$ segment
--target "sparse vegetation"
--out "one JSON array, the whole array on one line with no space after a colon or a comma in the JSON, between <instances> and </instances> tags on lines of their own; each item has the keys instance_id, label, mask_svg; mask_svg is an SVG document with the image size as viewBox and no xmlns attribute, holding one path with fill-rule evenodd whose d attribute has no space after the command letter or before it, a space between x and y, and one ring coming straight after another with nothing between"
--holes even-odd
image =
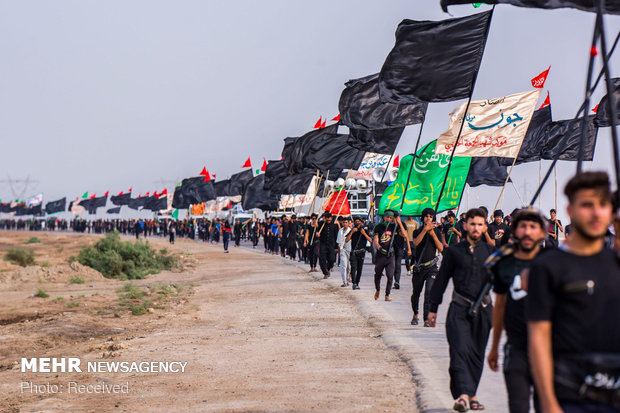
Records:
<instances>
[{"instance_id":1,"label":"sparse vegetation","mask_svg":"<svg viewBox=\"0 0 620 413\"><path fill-rule=\"evenodd\" d=\"M99 240L92 246L83 247L78 256L77 261L102 273L105 277L123 279L142 279L148 275L171 269L177 262L177 256L169 254L166 249L158 251L152 248L148 242L137 241L133 242L121 240L116 231Z\"/></svg>"},{"instance_id":2,"label":"sparse vegetation","mask_svg":"<svg viewBox=\"0 0 620 413\"><path fill-rule=\"evenodd\" d=\"M56 248L56 253L61 254L64 250L64 246L62 245L57 245Z\"/></svg>"},{"instance_id":3,"label":"sparse vegetation","mask_svg":"<svg viewBox=\"0 0 620 413\"><path fill-rule=\"evenodd\" d=\"M79 306L80 304L79 302L75 301L72 301L68 302L66 306L68 307L66 308L74 308Z\"/></svg>"},{"instance_id":4,"label":"sparse vegetation","mask_svg":"<svg viewBox=\"0 0 620 413\"><path fill-rule=\"evenodd\" d=\"M35 264L34 252L26 249L22 247L16 247L8 250L4 256L4 260L20 266L24 267Z\"/></svg>"},{"instance_id":5,"label":"sparse vegetation","mask_svg":"<svg viewBox=\"0 0 620 413\"><path fill-rule=\"evenodd\" d=\"M71 277L71 278L69 282L72 284L83 284L85 282L84 279L81 278L76 276Z\"/></svg>"},{"instance_id":6,"label":"sparse vegetation","mask_svg":"<svg viewBox=\"0 0 620 413\"><path fill-rule=\"evenodd\" d=\"M121 289L117 290L119 297L119 303L121 307L130 311L134 315L142 315L147 313L149 308L152 306L150 300L146 299L147 292L131 282L127 282Z\"/></svg>"},{"instance_id":7,"label":"sparse vegetation","mask_svg":"<svg viewBox=\"0 0 620 413\"><path fill-rule=\"evenodd\" d=\"M59 296L55 298L55 301L64 301L64 297L63 296Z\"/></svg>"},{"instance_id":8,"label":"sparse vegetation","mask_svg":"<svg viewBox=\"0 0 620 413\"><path fill-rule=\"evenodd\" d=\"M30 244L41 243L41 241L38 237L34 236L36 237L32 237L25 242L25 244Z\"/></svg>"},{"instance_id":9,"label":"sparse vegetation","mask_svg":"<svg viewBox=\"0 0 620 413\"><path fill-rule=\"evenodd\" d=\"M34 295L35 297L44 298L48 298L49 296L50 295L43 290L44 289L39 289Z\"/></svg>"},{"instance_id":10,"label":"sparse vegetation","mask_svg":"<svg viewBox=\"0 0 620 413\"><path fill-rule=\"evenodd\" d=\"M44 261L41 263L41 267L46 268L50 267L51 266L49 262L48 261Z\"/></svg>"}]
</instances>

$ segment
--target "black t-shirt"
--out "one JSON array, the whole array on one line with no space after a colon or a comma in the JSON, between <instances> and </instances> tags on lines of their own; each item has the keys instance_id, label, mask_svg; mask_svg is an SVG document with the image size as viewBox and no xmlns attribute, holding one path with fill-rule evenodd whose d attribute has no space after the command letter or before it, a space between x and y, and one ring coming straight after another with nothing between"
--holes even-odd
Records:
<instances>
[{"instance_id":1,"label":"black t-shirt","mask_svg":"<svg viewBox=\"0 0 620 413\"><path fill-rule=\"evenodd\" d=\"M421 242L416 246L416 254L423 253L420 263L425 263L430 261L434 259L436 255L436 246L434 241L429 233L426 233L423 238ZM414 241L424 230L423 226L414 231L413 235ZM440 228L434 228L435 233L441 242L441 232Z\"/></svg>"},{"instance_id":2,"label":"black t-shirt","mask_svg":"<svg viewBox=\"0 0 620 413\"><path fill-rule=\"evenodd\" d=\"M382 249L377 252L387 256L390 247L393 252L393 245L392 238L396 229L396 223L391 223L383 222L378 225L375 228L374 234L378 237L379 244Z\"/></svg>"},{"instance_id":3,"label":"black t-shirt","mask_svg":"<svg viewBox=\"0 0 620 413\"><path fill-rule=\"evenodd\" d=\"M552 346L554 359L574 355L583 355L587 353L607 353L620 354L620 276L620 263L616 252L607 248L594 255L586 256L579 256L554 247L534 260L531 267L528 285L529 293L526 312L528 321L552 321ZM556 381L555 385L556 395L560 401L574 401L579 397L576 391L566 388Z\"/></svg>"},{"instance_id":4,"label":"black t-shirt","mask_svg":"<svg viewBox=\"0 0 620 413\"><path fill-rule=\"evenodd\" d=\"M520 274L522 270L530 266L531 261L518 259L511 255L503 258L492 267L494 275L494 284L493 289L498 294L507 294L506 305L504 317L504 325L507 333L508 341L514 347L527 352L527 331L525 309L527 294L521 287L521 278Z\"/></svg>"},{"instance_id":5,"label":"black t-shirt","mask_svg":"<svg viewBox=\"0 0 620 413\"><path fill-rule=\"evenodd\" d=\"M367 227L363 225L361 225L356 232L352 234L351 239L351 245L352 251L365 249L367 241L365 237L362 234L361 229L363 229L364 230L366 234L370 236L369 231Z\"/></svg>"},{"instance_id":6,"label":"black t-shirt","mask_svg":"<svg viewBox=\"0 0 620 413\"><path fill-rule=\"evenodd\" d=\"M458 237L456 233L449 232L451 227L452 229L453 225L448 222L447 222L442 225L442 230L444 237L445 242L450 246L451 246L458 243ZM458 230L458 227L457 229L455 225L455 229Z\"/></svg>"},{"instance_id":7,"label":"black t-shirt","mask_svg":"<svg viewBox=\"0 0 620 413\"><path fill-rule=\"evenodd\" d=\"M490 237L495 240L495 246L498 247L507 243L509 234L510 232L508 226L503 222L498 225L494 222L488 225L488 232Z\"/></svg>"}]
</instances>

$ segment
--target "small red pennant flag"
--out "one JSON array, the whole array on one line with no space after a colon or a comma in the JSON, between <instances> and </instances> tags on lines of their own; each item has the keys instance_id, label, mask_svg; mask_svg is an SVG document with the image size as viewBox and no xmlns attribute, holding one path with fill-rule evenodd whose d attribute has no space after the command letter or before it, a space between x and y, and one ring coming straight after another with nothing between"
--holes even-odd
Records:
<instances>
[{"instance_id":1,"label":"small red pennant flag","mask_svg":"<svg viewBox=\"0 0 620 413\"><path fill-rule=\"evenodd\" d=\"M340 121L341 116L340 115L339 113L338 115L333 118L332 121Z\"/></svg>"},{"instance_id":2,"label":"small red pennant flag","mask_svg":"<svg viewBox=\"0 0 620 413\"><path fill-rule=\"evenodd\" d=\"M132 192L132 187L130 187L128 191L128 192Z\"/></svg>"},{"instance_id":3,"label":"small red pennant flag","mask_svg":"<svg viewBox=\"0 0 620 413\"><path fill-rule=\"evenodd\" d=\"M105 192L104 196L106 196L106 198L109 194L109 190Z\"/></svg>"},{"instance_id":4,"label":"small red pennant flag","mask_svg":"<svg viewBox=\"0 0 620 413\"><path fill-rule=\"evenodd\" d=\"M92 194L94 195L90 196L90 199L94 199L96 196L96 194Z\"/></svg>"},{"instance_id":5,"label":"small red pennant flag","mask_svg":"<svg viewBox=\"0 0 620 413\"><path fill-rule=\"evenodd\" d=\"M248 158L242 167L243 168L250 167L251 169L251 160L249 156Z\"/></svg>"},{"instance_id":6,"label":"small red pennant flag","mask_svg":"<svg viewBox=\"0 0 620 413\"><path fill-rule=\"evenodd\" d=\"M322 116L320 116L320 117L317 121L314 126L314 129L318 129L321 128L322 122Z\"/></svg>"},{"instance_id":7,"label":"small red pennant flag","mask_svg":"<svg viewBox=\"0 0 620 413\"><path fill-rule=\"evenodd\" d=\"M216 177L216 174L213 174L213 179L217 178Z\"/></svg>"},{"instance_id":8,"label":"small red pennant flag","mask_svg":"<svg viewBox=\"0 0 620 413\"><path fill-rule=\"evenodd\" d=\"M546 80L551 66L549 66L549 68L545 71L541 73L537 76L532 79L531 80L532 86L535 88L543 88L544 84Z\"/></svg>"},{"instance_id":9,"label":"small red pennant flag","mask_svg":"<svg viewBox=\"0 0 620 413\"><path fill-rule=\"evenodd\" d=\"M597 104L592 110L592 112L597 113L598 108L599 104Z\"/></svg>"},{"instance_id":10,"label":"small red pennant flag","mask_svg":"<svg viewBox=\"0 0 620 413\"><path fill-rule=\"evenodd\" d=\"M593 57L598 55L598 51L596 47L594 46L592 47L591 47L590 51L590 55Z\"/></svg>"},{"instance_id":11,"label":"small red pennant flag","mask_svg":"<svg viewBox=\"0 0 620 413\"><path fill-rule=\"evenodd\" d=\"M266 159L264 157L264 162L261 168L261 171L264 172L266 171L267 163Z\"/></svg>"},{"instance_id":12,"label":"small red pennant flag","mask_svg":"<svg viewBox=\"0 0 620 413\"><path fill-rule=\"evenodd\" d=\"M208 173L205 166L204 168L203 166L203 170L201 171L199 175L204 176L206 176Z\"/></svg>"},{"instance_id":13,"label":"small red pennant flag","mask_svg":"<svg viewBox=\"0 0 620 413\"><path fill-rule=\"evenodd\" d=\"M145 196L149 196L150 192L151 191L147 192L146 192Z\"/></svg>"},{"instance_id":14,"label":"small red pennant flag","mask_svg":"<svg viewBox=\"0 0 620 413\"><path fill-rule=\"evenodd\" d=\"M211 177L208 171L207 170L204 178L204 182L209 182L211 179Z\"/></svg>"},{"instance_id":15,"label":"small red pennant flag","mask_svg":"<svg viewBox=\"0 0 620 413\"><path fill-rule=\"evenodd\" d=\"M539 110L549 105L550 105L550 98L549 93L548 91L545 101L544 101L539 109Z\"/></svg>"},{"instance_id":16,"label":"small red pennant flag","mask_svg":"<svg viewBox=\"0 0 620 413\"><path fill-rule=\"evenodd\" d=\"M161 195L166 195L168 194L167 189L166 187L161 193Z\"/></svg>"},{"instance_id":17,"label":"small red pennant flag","mask_svg":"<svg viewBox=\"0 0 620 413\"><path fill-rule=\"evenodd\" d=\"M156 190L153 194L154 197L158 197L158 194Z\"/></svg>"},{"instance_id":18,"label":"small red pennant flag","mask_svg":"<svg viewBox=\"0 0 620 413\"><path fill-rule=\"evenodd\" d=\"M323 121L323 122L320 127L321 128L325 128L326 126L326 124L327 120Z\"/></svg>"},{"instance_id":19,"label":"small red pennant flag","mask_svg":"<svg viewBox=\"0 0 620 413\"><path fill-rule=\"evenodd\" d=\"M139 193L138 198L141 198L141 194L140 195Z\"/></svg>"},{"instance_id":20,"label":"small red pennant flag","mask_svg":"<svg viewBox=\"0 0 620 413\"><path fill-rule=\"evenodd\" d=\"M119 196L123 195L123 191L121 191L118 193L118 197Z\"/></svg>"},{"instance_id":21,"label":"small red pennant flag","mask_svg":"<svg viewBox=\"0 0 620 413\"><path fill-rule=\"evenodd\" d=\"M398 155L394 158L393 167L399 167L399 155Z\"/></svg>"}]
</instances>

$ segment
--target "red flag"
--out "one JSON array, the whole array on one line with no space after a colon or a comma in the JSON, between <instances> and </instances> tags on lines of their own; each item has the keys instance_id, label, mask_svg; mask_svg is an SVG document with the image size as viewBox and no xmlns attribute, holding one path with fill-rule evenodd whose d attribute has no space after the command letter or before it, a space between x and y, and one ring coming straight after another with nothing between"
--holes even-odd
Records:
<instances>
[{"instance_id":1,"label":"red flag","mask_svg":"<svg viewBox=\"0 0 620 413\"><path fill-rule=\"evenodd\" d=\"M532 79L531 80L532 86L535 88L543 88L545 82L549 72L550 68L550 65L549 68L545 71L541 73L537 76Z\"/></svg>"},{"instance_id":2,"label":"red flag","mask_svg":"<svg viewBox=\"0 0 620 413\"><path fill-rule=\"evenodd\" d=\"M161 195L167 195L167 188L165 188L161 193Z\"/></svg>"},{"instance_id":3,"label":"red flag","mask_svg":"<svg viewBox=\"0 0 620 413\"><path fill-rule=\"evenodd\" d=\"M128 192L132 192L132 187L130 187Z\"/></svg>"},{"instance_id":4,"label":"red flag","mask_svg":"<svg viewBox=\"0 0 620 413\"><path fill-rule=\"evenodd\" d=\"M321 128L322 122L322 115L317 121L314 126L314 129L318 129Z\"/></svg>"},{"instance_id":5,"label":"red flag","mask_svg":"<svg viewBox=\"0 0 620 413\"><path fill-rule=\"evenodd\" d=\"M324 120L326 121L323 121L323 123L322 123L320 128L325 128L326 126L326 122L328 120Z\"/></svg>"},{"instance_id":6,"label":"red flag","mask_svg":"<svg viewBox=\"0 0 620 413\"><path fill-rule=\"evenodd\" d=\"M217 178L216 177L216 174L213 174L213 179Z\"/></svg>"},{"instance_id":7,"label":"red flag","mask_svg":"<svg viewBox=\"0 0 620 413\"><path fill-rule=\"evenodd\" d=\"M109 190L105 192L104 196L108 196L109 194Z\"/></svg>"},{"instance_id":8,"label":"red flag","mask_svg":"<svg viewBox=\"0 0 620 413\"><path fill-rule=\"evenodd\" d=\"M598 51L596 47L594 46L592 47L591 47L590 51L590 55L593 57L598 55Z\"/></svg>"},{"instance_id":9,"label":"red flag","mask_svg":"<svg viewBox=\"0 0 620 413\"><path fill-rule=\"evenodd\" d=\"M208 174L208 170L207 172L206 167L203 167L203 169L200 173L199 175L204 176L206 176Z\"/></svg>"},{"instance_id":10,"label":"red flag","mask_svg":"<svg viewBox=\"0 0 620 413\"><path fill-rule=\"evenodd\" d=\"M205 182L207 182L211 180L211 177L208 171L205 172L207 173L203 176L205 176L204 181Z\"/></svg>"},{"instance_id":11,"label":"red flag","mask_svg":"<svg viewBox=\"0 0 620 413\"><path fill-rule=\"evenodd\" d=\"M146 192L145 196L149 196L150 192L151 191L147 192Z\"/></svg>"},{"instance_id":12,"label":"red flag","mask_svg":"<svg viewBox=\"0 0 620 413\"><path fill-rule=\"evenodd\" d=\"M249 156L248 158L242 167L243 168L250 167L251 169L251 160Z\"/></svg>"},{"instance_id":13,"label":"red flag","mask_svg":"<svg viewBox=\"0 0 620 413\"><path fill-rule=\"evenodd\" d=\"M598 104L591 110L595 113L597 113L598 108L599 104Z\"/></svg>"},{"instance_id":14,"label":"red flag","mask_svg":"<svg viewBox=\"0 0 620 413\"><path fill-rule=\"evenodd\" d=\"M261 171L264 172L266 171L267 163L266 159L264 157L264 162L261 168Z\"/></svg>"},{"instance_id":15,"label":"red flag","mask_svg":"<svg viewBox=\"0 0 620 413\"><path fill-rule=\"evenodd\" d=\"M546 101L544 101L539 109L541 109L545 107L546 106L550 105L550 100L549 91L545 100Z\"/></svg>"},{"instance_id":16,"label":"red flag","mask_svg":"<svg viewBox=\"0 0 620 413\"><path fill-rule=\"evenodd\" d=\"M340 114L339 114L333 118L332 121L340 121Z\"/></svg>"},{"instance_id":17,"label":"red flag","mask_svg":"<svg viewBox=\"0 0 620 413\"><path fill-rule=\"evenodd\" d=\"M96 194L92 194L94 195L90 196L90 199L94 199L96 196Z\"/></svg>"},{"instance_id":18,"label":"red flag","mask_svg":"<svg viewBox=\"0 0 620 413\"><path fill-rule=\"evenodd\" d=\"M138 198L141 198L141 194L140 195L139 193Z\"/></svg>"},{"instance_id":19,"label":"red flag","mask_svg":"<svg viewBox=\"0 0 620 413\"><path fill-rule=\"evenodd\" d=\"M332 213L337 216L349 216L351 213L349 203L347 196L346 190L343 189L333 193L330 197L324 210Z\"/></svg>"},{"instance_id":20,"label":"red flag","mask_svg":"<svg viewBox=\"0 0 620 413\"><path fill-rule=\"evenodd\" d=\"M158 194L156 190L153 195L154 197L158 197Z\"/></svg>"},{"instance_id":21,"label":"red flag","mask_svg":"<svg viewBox=\"0 0 620 413\"><path fill-rule=\"evenodd\" d=\"M393 167L399 167L399 155L396 155L395 159L394 157Z\"/></svg>"},{"instance_id":22,"label":"red flag","mask_svg":"<svg viewBox=\"0 0 620 413\"><path fill-rule=\"evenodd\" d=\"M121 191L118 193L118 197L119 196L123 195L123 191Z\"/></svg>"}]
</instances>

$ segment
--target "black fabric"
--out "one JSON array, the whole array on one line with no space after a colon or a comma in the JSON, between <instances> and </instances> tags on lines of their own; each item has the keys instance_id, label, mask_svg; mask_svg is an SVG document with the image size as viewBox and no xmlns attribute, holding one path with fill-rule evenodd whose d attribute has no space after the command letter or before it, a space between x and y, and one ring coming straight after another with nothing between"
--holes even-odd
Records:
<instances>
[{"instance_id":1,"label":"black fabric","mask_svg":"<svg viewBox=\"0 0 620 413\"><path fill-rule=\"evenodd\" d=\"M348 137L347 142L350 147L363 151L371 152L390 155L394 153L405 127L397 127L395 128L368 130L351 128Z\"/></svg>"},{"instance_id":2,"label":"black fabric","mask_svg":"<svg viewBox=\"0 0 620 413\"><path fill-rule=\"evenodd\" d=\"M151 196L152 197L147 197L147 199L144 204L144 209L155 211L163 210L167 209L167 197L163 197Z\"/></svg>"},{"instance_id":3,"label":"black fabric","mask_svg":"<svg viewBox=\"0 0 620 413\"><path fill-rule=\"evenodd\" d=\"M375 285L375 290L380 292L381 278L384 272L387 279L385 291L385 296L389 296L391 292L393 281L395 265L395 259L394 255L388 256L378 253L380 254L376 254L375 265L374 279Z\"/></svg>"},{"instance_id":4,"label":"black fabric","mask_svg":"<svg viewBox=\"0 0 620 413\"><path fill-rule=\"evenodd\" d=\"M242 196L245 190L246 185L251 181L254 175L251 169L246 170L241 172L233 175L230 178L230 183L228 191L228 196Z\"/></svg>"},{"instance_id":5,"label":"black fabric","mask_svg":"<svg viewBox=\"0 0 620 413\"><path fill-rule=\"evenodd\" d=\"M313 130L298 138L287 138L289 141L285 140L285 146L282 154L283 160L288 170L289 175L301 172L306 167L305 158L313 144L322 140L326 137L337 135L338 128L338 124L334 124L320 129Z\"/></svg>"},{"instance_id":6,"label":"black fabric","mask_svg":"<svg viewBox=\"0 0 620 413\"><path fill-rule=\"evenodd\" d=\"M526 305L527 321L550 321L552 325L552 347L555 364L560 356L567 358L578 358L594 353L620 354L620 314L620 263L616 252L610 249L605 249L594 255L580 256L555 248L535 258L531 266L528 284L528 299ZM555 380L556 396L560 402L579 402L578 392Z\"/></svg>"},{"instance_id":7,"label":"black fabric","mask_svg":"<svg viewBox=\"0 0 620 413\"><path fill-rule=\"evenodd\" d=\"M62 199L55 201L48 202L45 207L45 213L50 214L64 211L66 206L66 198L62 198Z\"/></svg>"},{"instance_id":8,"label":"black fabric","mask_svg":"<svg viewBox=\"0 0 620 413\"><path fill-rule=\"evenodd\" d=\"M424 254L421 258L421 263L425 263L430 261L434 259L436 255L437 249L434 241L429 233L426 233L423 237L422 241L416 246L416 251L424 251ZM422 226L413 232L413 238L414 240L424 231L424 227ZM440 228L437 227L433 229L436 235L441 243L443 235Z\"/></svg>"},{"instance_id":9,"label":"black fabric","mask_svg":"<svg viewBox=\"0 0 620 413\"><path fill-rule=\"evenodd\" d=\"M342 92L339 103L339 109L342 123L352 129L370 130L402 128L406 126L420 123L424 121L428 103L420 101L413 104L401 104L383 103L380 98L379 89L379 73L362 78L351 80L345 84L346 88Z\"/></svg>"},{"instance_id":10,"label":"black fabric","mask_svg":"<svg viewBox=\"0 0 620 413\"><path fill-rule=\"evenodd\" d=\"M14 214L18 216L31 215L41 215L42 213L42 204L39 204L34 206L28 207L24 204L19 204L15 209L16 214Z\"/></svg>"},{"instance_id":11,"label":"black fabric","mask_svg":"<svg viewBox=\"0 0 620 413\"><path fill-rule=\"evenodd\" d=\"M491 12L489 11L465 17L438 21L423 21L403 20L399 25L396 32L396 43L382 67L379 78L379 85L381 101L398 104L414 104L420 101L433 102L445 102L468 98L472 92L474 75L478 70L485 46L487 29L490 22Z\"/></svg>"},{"instance_id":12,"label":"black fabric","mask_svg":"<svg viewBox=\"0 0 620 413\"><path fill-rule=\"evenodd\" d=\"M508 343L504 346L504 358L503 371L508 395L509 413L530 413L530 401L533 393L534 405L534 409L536 413L542 413L537 395L535 390L529 362L527 348L525 351L518 349Z\"/></svg>"},{"instance_id":13,"label":"black fabric","mask_svg":"<svg viewBox=\"0 0 620 413\"><path fill-rule=\"evenodd\" d=\"M175 192L173 198L173 207L176 208L184 209L188 208L190 204L197 204L215 199L216 197L213 181L209 181L205 182L203 176L199 176L197 177L187 178L182 180L181 186L175 188Z\"/></svg>"},{"instance_id":14,"label":"black fabric","mask_svg":"<svg viewBox=\"0 0 620 413\"><path fill-rule=\"evenodd\" d=\"M515 6L533 8L551 9L562 8L574 8L585 11L593 12L597 11L597 0L484 0L480 3L493 4L507 4ZM605 13L612 14L620 14L620 3L615 0L606 0L604 10ZM471 4L472 0L441 0L441 7L446 13L448 5L467 4Z\"/></svg>"},{"instance_id":15,"label":"black fabric","mask_svg":"<svg viewBox=\"0 0 620 413\"><path fill-rule=\"evenodd\" d=\"M365 151L353 148L347 143L348 135L338 134L332 135L324 135L313 143L304 155L303 166L314 170L358 169L365 155Z\"/></svg>"},{"instance_id":16,"label":"black fabric","mask_svg":"<svg viewBox=\"0 0 620 413\"><path fill-rule=\"evenodd\" d=\"M413 276L413 288L410 301L414 316L418 316L419 312L419 303L423 288L424 290L423 321L427 321L430 308L430 291L438 273L437 264L423 268Z\"/></svg>"},{"instance_id":17,"label":"black fabric","mask_svg":"<svg viewBox=\"0 0 620 413\"><path fill-rule=\"evenodd\" d=\"M215 193L217 197L220 197L229 196L229 189L230 181L228 178L227 180L217 181L213 184Z\"/></svg>"},{"instance_id":18,"label":"black fabric","mask_svg":"<svg viewBox=\"0 0 620 413\"><path fill-rule=\"evenodd\" d=\"M507 243L509 239L510 231L509 227L502 221L499 225L494 222L488 225L488 233L491 238L495 240L495 247L498 247Z\"/></svg>"},{"instance_id":19,"label":"black fabric","mask_svg":"<svg viewBox=\"0 0 620 413\"><path fill-rule=\"evenodd\" d=\"M131 198L131 193L129 192L121 195L117 195L109 197L112 203L113 204L119 206L127 205Z\"/></svg>"},{"instance_id":20,"label":"black fabric","mask_svg":"<svg viewBox=\"0 0 620 413\"><path fill-rule=\"evenodd\" d=\"M491 269L494 275L493 289L498 294L507 294L506 305L504 316L504 327L506 331L509 343L515 348L521 351L527 351L528 340L525 311L527 296L521 297L518 296L517 286L521 284L521 271L530 266L531 261L517 259L512 255L508 255L499 260Z\"/></svg>"},{"instance_id":21,"label":"black fabric","mask_svg":"<svg viewBox=\"0 0 620 413\"><path fill-rule=\"evenodd\" d=\"M264 190L271 190L273 185L282 180L288 175L288 171L284 162L285 161L277 160L268 162L264 175L265 175L264 182Z\"/></svg>"},{"instance_id":22,"label":"black fabric","mask_svg":"<svg viewBox=\"0 0 620 413\"><path fill-rule=\"evenodd\" d=\"M135 210L139 210L139 209L144 207L147 202L149 197L143 197L139 196L141 197L130 199L128 203L127 204L128 207ZM185 207L186 209L189 205Z\"/></svg>"},{"instance_id":23,"label":"black fabric","mask_svg":"<svg viewBox=\"0 0 620 413\"><path fill-rule=\"evenodd\" d=\"M89 208L91 209L95 209L101 207L105 207L107 203L108 196L106 195L104 196L92 198L90 199Z\"/></svg>"},{"instance_id":24,"label":"black fabric","mask_svg":"<svg viewBox=\"0 0 620 413\"><path fill-rule=\"evenodd\" d=\"M495 186L499 187L504 185L508 176L507 168L503 163L505 158L491 157L473 157L471 163L466 182L470 187L476 187L482 185Z\"/></svg>"},{"instance_id":25,"label":"black fabric","mask_svg":"<svg viewBox=\"0 0 620 413\"><path fill-rule=\"evenodd\" d=\"M121 209L120 205L119 207L111 208L106 211L107 214L119 214Z\"/></svg>"},{"instance_id":26,"label":"black fabric","mask_svg":"<svg viewBox=\"0 0 620 413\"><path fill-rule=\"evenodd\" d=\"M381 248L377 251L377 255L392 255L394 246L392 240L393 235L396 230L396 225L394 222L388 223L384 221L377 225L374 230L374 236L378 236L378 242Z\"/></svg>"},{"instance_id":27,"label":"black fabric","mask_svg":"<svg viewBox=\"0 0 620 413\"><path fill-rule=\"evenodd\" d=\"M546 130L552 122L551 104L535 111L534 112L525 136L517 158L516 164L537 161L541 159L542 154L545 143ZM502 165L510 166L513 162L513 158L499 158Z\"/></svg>"},{"instance_id":28,"label":"black fabric","mask_svg":"<svg viewBox=\"0 0 620 413\"><path fill-rule=\"evenodd\" d=\"M306 194L313 177L316 176L316 171L308 169L298 174L285 176L271 185L271 192L275 194Z\"/></svg>"},{"instance_id":29,"label":"black fabric","mask_svg":"<svg viewBox=\"0 0 620 413\"><path fill-rule=\"evenodd\" d=\"M247 183L242 199L242 206L244 210L250 210L248 209L258 208L265 211L272 211L278 209L279 196L264 188L265 174L259 174Z\"/></svg>"},{"instance_id":30,"label":"black fabric","mask_svg":"<svg viewBox=\"0 0 620 413\"><path fill-rule=\"evenodd\" d=\"M609 98L606 94L601 100L598 105L597 113L594 120L594 124L598 127L607 127L611 126L611 113L608 107L608 102ZM616 108L616 125L620 125L620 77L611 79L614 90L613 94L615 98Z\"/></svg>"}]
</instances>

